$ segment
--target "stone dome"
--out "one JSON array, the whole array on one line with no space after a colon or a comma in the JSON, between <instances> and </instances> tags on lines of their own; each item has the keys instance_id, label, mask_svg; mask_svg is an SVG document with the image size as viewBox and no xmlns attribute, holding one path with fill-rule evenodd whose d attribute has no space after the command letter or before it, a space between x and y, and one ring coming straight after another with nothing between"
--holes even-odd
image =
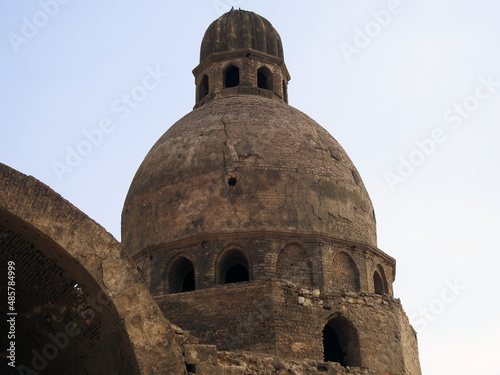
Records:
<instances>
[{"instance_id":1,"label":"stone dome","mask_svg":"<svg viewBox=\"0 0 500 375\"><path fill-rule=\"evenodd\" d=\"M225 52L238 49L252 49L272 55L283 60L284 57L281 39L278 33L269 21L253 12L240 10L231 10L220 17L209 26L204 35L201 46L200 55L200 63L213 53L221 52Z\"/></svg>"},{"instance_id":2,"label":"stone dome","mask_svg":"<svg viewBox=\"0 0 500 375\"><path fill-rule=\"evenodd\" d=\"M146 247L170 243L191 237L243 232L251 233L273 232L297 234L320 234L352 242L376 246L376 229L372 204L358 172L344 150L328 132L308 116L283 102L255 95L237 95L214 100L194 110L178 121L160 138L147 155L134 178L126 199L122 216L122 240L132 257Z\"/></svg>"}]
</instances>

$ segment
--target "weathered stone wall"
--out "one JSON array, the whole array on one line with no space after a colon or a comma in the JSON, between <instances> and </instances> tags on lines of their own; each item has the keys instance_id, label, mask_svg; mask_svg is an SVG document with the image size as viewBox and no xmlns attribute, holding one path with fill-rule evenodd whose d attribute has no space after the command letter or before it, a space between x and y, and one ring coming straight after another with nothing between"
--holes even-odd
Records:
<instances>
[{"instance_id":1,"label":"weathered stone wall","mask_svg":"<svg viewBox=\"0 0 500 375\"><path fill-rule=\"evenodd\" d=\"M198 337L201 343L206 344L216 345L219 350L244 350L271 353L276 353L275 332L272 299L272 287L270 282L260 281L222 285L209 289L168 295L156 299L167 319Z\"/></svg>"},{"instance_id":2,"label":"weathered stone wall","mask_svg":"<svg viewBox=\"0 0 500 375\"><path fill-rule=\"evenodd\" d=\"M377 249L317 235L291 236L285 233L265 233L205 236L174 243L168 247L164 246L153 247L137 257L149 281L151 290L167 318L176 324L196 334L203 344L217 345L220 350L247 350L273 354L297 360L308 358L323 360L322 332L330 317L338 315L347 318L357 328L363 319L368 323L372 318L375 325L391 326L391 334L378 336L380 328L361 327L367 337L373 336L379 346L387 345L386 340L391 340L390 345L400 345L392 339L397 335L395 321L387 321L386 304L393 300L391 296L392 288L383 296L374 295L373 273L375 269L392 276L394 272L394 260ZM249 268L250 282L221 285L220 262L229 251L236 251L244 256ZM171 267L180 256L192 262L196 281L195 291L169 294L169 273L177 271ZM357 312L358 305L363 307L360 312L367 311L365 298L373 299L370 306L375 311L359 316ZM365 353L360 363L370 365L378 360ZM363 297L352 304L346 303L359 294ZM310 303L314 291L316 303ZM382 317L383 323L378 322L377 313ZM348 315L342 314L345 309L350 311ZM360 336L359 347L364 339ZM373 302L380 308L373 308ZM384 281L392 283L392 279Z\"/></svg>"},{"instance_id":3,"label":"weathered stone wall","mask_svg":"<svg viewBox=\"0 0 500 375\"><path fill-rule=\"evenodd\" d=\"M290 334L278 335L278 345L281 349L279 355L241 351L232 352L217 351L217 347L193 342L183 345L186 367L190 373L209 375L222 374L241 375L260 374L282 374L383 375L421 375L415 348L409 347L407 353L403 354L406 338L415 344L415 336L398 301L386 296L357 293L346 293L335 296L321 296L312 291L296 290L292 286L283 285L274 288L274 293L285 293L287 306L276 307L277 315L286 314L288 318L284 325L277 324L277 330L283 329L294 334L295 339L304 341L290 341ZM322 361L322 353L314 352L314 347L322 347L320 332L325 321L336 315L341 315L355 321L356 331L359 336L361 365L355 366L342 366L338 363ZM307 359L293 358L301 350L311 350ZM304 319L293 320L293 315L304 317L303 309L309 310ZM404 354L411 357L411 363L404 363ZM297 296L302 296L306 302L298 303ZM403 337L398 333L406 331L409 337ZM400 327L401 322L406 326Z\"/></svg>"},{"instance_id":4,"label":"weathered stone wall","mask_svg":"<svg viewBox=\"0 0 500 375\"><path fill-rule=\"evenodd\" d=\"M323 361L323 329L332 318L339 317L351 323L356 333L356 366L394 374L403 373L407 367L417 375L418 366L408 367L406 363L418 361L407 342L416 343L408 322L402 327L401 318L404 314L398 300L391 298L392 289L383 295L374 294L373 272L377 270L392 276L394 272L394 260L378 250L362 245L356 246L352 244L319 236L288 237L284 234L267 233L250 237L239 235L204 237L204 240L181 241L169 248L157 247L142 255L152 290L167 319L200 337L200 343L216 345L219 350L248 351L277 355L278 357L298 361L308 359ZM218 261L232 248L248 255L250 282L220 285L217 277ZM165 285L170 261L181 255L192 260L196 276L196 291L169 294ZM409 338L402 337L403 327ZM391 278L386 283L393 283Z\"/></svg>"},{"instance_id":5,"label":"weathered stone wall","mask_svg":"<svg viewBox=\"0 0 500 375\"><path fill-rule=\"evenodd\" d=\"M410 324L408 318L405 313L400 313L399 316L400 331L403 353L403 357L405 368L409 374L420 374L420 365L418 353L418 346L416 332Z\"/></svg>"},{"instance_id":6,"label":"weathered stone wall","mask_svg":"<svg viewBox=\"0 0 500 375\"><path fill-rule=\"evenodd\" d=\"M403 373L408 369L414 374L418 374L418 368L413 365L417 361L415 349L416 340L408 321L404 321L405 315L399 302L388 295L378 295L371 293L334 292L326 293L310 291L288 284L283 284L279 287L274 288L275 293L274 300L278 354L281 358L298 359L308 358L318 360L323 360L323 340L322 333L323 329L330 319L340 316L353 325L359 344L359 366L369 368L376 371L398 374ZM406 360L413 359L412 366L406 366L405 359L405 354L409 356ZM408 346L407 340L413 345ZM350 341L356 341L351 336Z\"/></svg>"},{"instance_id":7,"label":"weathered stone wall","mask_svg":"<svg viewBox=\"0 0 500 375\"><path fill-rule=\"evenodd\" d=\"M359 367L344 367L337 363L311 360L298 361L285 359L271 355L252 353L217 352L215 347L211 346L194 344L185 346L185 358L189 374L204 375L301 375L305 374L318 375L413 375L412 373L400 372L402 373L381 372Z\"/></svg>"}]
</instances>

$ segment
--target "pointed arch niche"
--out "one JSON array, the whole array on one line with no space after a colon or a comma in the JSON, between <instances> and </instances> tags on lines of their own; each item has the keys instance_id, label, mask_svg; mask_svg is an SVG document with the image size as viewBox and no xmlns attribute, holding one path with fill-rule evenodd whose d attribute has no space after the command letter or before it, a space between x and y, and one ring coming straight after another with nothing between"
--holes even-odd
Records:
<instances>
[{"instance_id":1,"label":"pointed arch niche","mask_svg":"<svg viewBox=\"0 0 500 375\"><path fill-rule=\"evenodd\" d=\"M250 269L248 255L242 249L233 248L223 253L216 262L216 270L217 284L226 284L250 281Z\"/></svg>"},{"instance_id":2,"label":"pointed arch niche","mask_svg":"<svg viewBox=\"0 0 500 375\"><path fill-rule=\"evenodd\" d=\"M280 252L277 260L276 271L278 279L285 280L301 286L314 286L313 271L313 267L312 262L308 253L302 246L296 243L292 243L285 246Z\"/></svg>"},{"instance_id":3,"label":"pointed arch niche","mask_svg":"<svg viewBox=\"0 0 500 375\"><path fill-rule=\"evenodd\" d=\"M184 256L180 255L175 258L170 264L167 268L167 289L169 294L179 293L191 291L195 290L196 285L195 278L195 272L194 267L192 262Z\"/></svg>"},{"instance_id":4,"label":"pointed arch niche","mask_svg":"<svg viewBox=\"0 0 500 375\"><path fill-rule=\"evenodd\" d=\"M344 252L339 252L334 256L332 264L332 271L331 286L335 289L353 292L357 292L360 291L360 276L359 271L354 261L350 255Z\"/></svg>"}]
</instances>

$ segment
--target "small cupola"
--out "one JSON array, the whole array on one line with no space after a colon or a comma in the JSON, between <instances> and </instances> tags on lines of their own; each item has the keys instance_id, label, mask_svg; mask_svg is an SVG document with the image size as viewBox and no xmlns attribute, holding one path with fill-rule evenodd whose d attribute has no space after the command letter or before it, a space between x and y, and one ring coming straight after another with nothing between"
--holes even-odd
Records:
<instances>
[{"instance_id":1,"label":"small cupola","mask_svg":"<svg viewBox=\"0 0 500 375\"><path fill-rule=\"evenodd\" d=\"M196 86L196 108L211 100L223 97L239 95L258 95L283 101L288 104L287 87L290 76L284 62L283 48L280 36L268 20L252 12L232 9L213 22L206 31L202 41L200 53L200 64L193 70Z\"/></svg>"}]
</instances>

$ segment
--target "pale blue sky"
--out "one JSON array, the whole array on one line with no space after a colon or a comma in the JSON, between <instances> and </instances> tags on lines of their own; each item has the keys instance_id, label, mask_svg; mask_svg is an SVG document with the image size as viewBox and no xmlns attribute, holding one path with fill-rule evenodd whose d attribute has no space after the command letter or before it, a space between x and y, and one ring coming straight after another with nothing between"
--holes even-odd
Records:
<instances>
[{"instance_id":1,"label":"pale blue sky","mask_svg":"<svg viewBox=\"0 0 500 375\"><path fill-rule=\"evenodd\" d=\"M173 123L191 110L194 103L194 81L191 71L198 63L199 49L204 31L230 4L259 13L273 24L283 39L286 64L291 74L289 103L318 121L342 144L359 170L374 203L378 225L379 248L397 259L395 291L418 332L421 365L425 375L498 374L496 356L500 351L500 337L497 265L500 261L496 236L499 225L500 202L496 195L500 191L498 139L500 135L500 3L492 0L353 1L261 1L247 0L169 1L103 1L61 0L62 5L42 8L42 2L0 1L0 110L3 118L0 140L0 161L47 184L119 238L121 208L134 173L153 144ZM87 154L59 179L53 168L54 162L66 165L67 151L79 149ZM81 145L92 130L107 122L107 133L89 150ZM136 88L153 69L157 71L157 81L148 81L149 90ZM134 94L137 101L127 105L124 98ZM403 166L410 158L415 166ZM417 143L426 145L424 155ZM432 144L423 140L435 136ZM386 180L389 174L394 190Z\"/></svg>"}]
</instances>

